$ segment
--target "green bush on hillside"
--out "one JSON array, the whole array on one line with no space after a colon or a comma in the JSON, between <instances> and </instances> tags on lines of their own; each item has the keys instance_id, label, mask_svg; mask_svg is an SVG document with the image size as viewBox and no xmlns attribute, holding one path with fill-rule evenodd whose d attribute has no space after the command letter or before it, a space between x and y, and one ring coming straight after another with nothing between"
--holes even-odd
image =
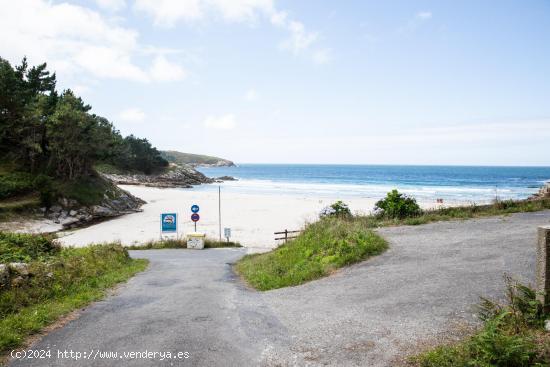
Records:
<instances>
[{"instance_id":1,"label":"green bush on hillside","mask_svg":"<svg viewBox=\"0 0 550 367\"><path fill-rule=\"evenodd\" d=\"M60 247L52 241L50 236L1 232L0 232L0 263L19 262L27 262L37 260L42 260L53 256L59 253Z\"/></svg>"},{"instance_id":2,"label":"green bush on hillside","mask_svg":"<svg viewBox=\"0 0 550 367\"><path fill-rule=\"evenodd\" d=\"M347 204L340 200L338 200L338 201L323 209L320 214L320 217L329 217L346 218L350 218L352 215L350 210Z\"/></svg>"},{"instance_id":3,"label":"green bush on hillside","mask_svg":"<svg viewBox=\"0 0 550 367\"><path fill-rule=\"evenodd\" d=\"M9 198L14 196L26 194L32 192L34 188L33 177L31 174L23 172L13 172L9 173L0 175L0 200Z\"/></svg>"},{"instance_id":4,"label":"green bush on hillside","mask_svg":"<svg viewBox=\"0 0 550 367\"><path fill-rule=\"evenodd\" d=\"M395 189L385 195L387 196L383 199L378 201L375 205L375 210L380 217L395 219L401 219L418 216L423 212L414 198L400 193Z\"/></svg>"}]
</instances>

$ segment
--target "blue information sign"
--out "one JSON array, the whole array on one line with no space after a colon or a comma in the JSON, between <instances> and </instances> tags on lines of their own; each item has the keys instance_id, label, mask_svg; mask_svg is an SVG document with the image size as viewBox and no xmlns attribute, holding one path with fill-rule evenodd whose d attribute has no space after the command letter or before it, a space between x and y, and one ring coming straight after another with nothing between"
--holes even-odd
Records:
<instances>
[{"instance_id":1,"label":"blue information sign","mask_svg":"<svg viewBox=\"0 0 550 367\"><path fill-rule=\"evenodd\" d=\"M161 216L161 232L177 232L177 213L162 213Z\"/></svg>"},{"instance_id":2,"label":"blue information sign","mask_svg":"<svg viewBox=\"0 0 550 367\"><path fill-rule=\"evenodd\" d=\"M194 213L198 213L199 211L199 206L195 204L191 206L191 211Z\"/></svg>"}]
</instances>

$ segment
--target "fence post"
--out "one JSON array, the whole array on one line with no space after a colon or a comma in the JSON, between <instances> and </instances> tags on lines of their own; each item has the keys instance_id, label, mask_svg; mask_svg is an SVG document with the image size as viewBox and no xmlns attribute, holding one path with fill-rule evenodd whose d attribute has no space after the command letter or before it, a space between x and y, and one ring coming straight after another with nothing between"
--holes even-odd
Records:
<instances>
[{"instance_id":1,"label":"fence post","mask_svg":"<svg viewBox=\"0 0 550 367\"><path fill-rule=\"evenodd\" d=\"M288 231L289 230L285 229L285 243L287 243L288 237Z\"/></svg>"},{"instance_id":2,"label":"fence post","mask_svg":"<svg viewBox=\"0 0 550 367\"><path fill-rule=\"evenodd\" d=\"M536 260L536 284L537 298L544 306L546 311L550 311L550 226L538 227L537 259Z\"/></svg>"}]
</instances>

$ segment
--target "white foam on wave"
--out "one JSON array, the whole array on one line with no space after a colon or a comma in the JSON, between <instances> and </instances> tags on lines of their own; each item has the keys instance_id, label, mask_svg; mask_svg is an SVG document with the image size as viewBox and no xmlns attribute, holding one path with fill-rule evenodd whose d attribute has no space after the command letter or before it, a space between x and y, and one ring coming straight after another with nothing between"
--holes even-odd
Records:
<instances>
[{"instance_id":1,"label":"white foam on wave","mask_svg":"<svg viewBox=\"0 0 550 367\"><path fill-rule=\"evenodd\" d=\"M426 186L404 185L378 184L367 183L363 184L353 183L298 182L249 179L234 181L227 181L221 184L225 188L235 192L252 193L298 194L308 196L335 196L344 197L348 196L355 197L380 198L393 189L397 189L403 193L423 199L430 199L441 198L456 201L474 201L478 202L492 200L497 196L502 199L515 198L524 198L536 192L538 188L514 187L497 187L461 186ZM196 190L208 190L209 186L198 186Z\"/></svg>"}]
</instances>

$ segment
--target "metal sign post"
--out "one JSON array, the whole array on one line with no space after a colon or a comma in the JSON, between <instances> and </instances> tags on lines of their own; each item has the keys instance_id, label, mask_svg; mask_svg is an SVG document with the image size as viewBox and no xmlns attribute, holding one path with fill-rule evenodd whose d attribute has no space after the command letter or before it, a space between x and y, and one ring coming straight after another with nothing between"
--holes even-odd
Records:
<instances>
[{"instance_id":1,"label":"metal sign post","mask_svg":"<svg viewBox=\"0 0 550 367\"><path fill-rule=\"evenodd\" d=\"M200 215L198 213L200 209L198 205L195 204L191 206L191 210L193 214L191 215L191 219L194 223L195 229L195 233L197 230L197 223L200 219Z\"/></svg>"},{"instance_id":2,"label":"metal sign post","mask_svg":"<svg viewBox=\"0 0 550 367\"><path fill-rule=\"evenodd\" d=\"M221 207L221 186L219 186L218 189L218 199L219 203L218 207L219 211L219 242L221 243Z\"/></svg>"}]
</instances>

